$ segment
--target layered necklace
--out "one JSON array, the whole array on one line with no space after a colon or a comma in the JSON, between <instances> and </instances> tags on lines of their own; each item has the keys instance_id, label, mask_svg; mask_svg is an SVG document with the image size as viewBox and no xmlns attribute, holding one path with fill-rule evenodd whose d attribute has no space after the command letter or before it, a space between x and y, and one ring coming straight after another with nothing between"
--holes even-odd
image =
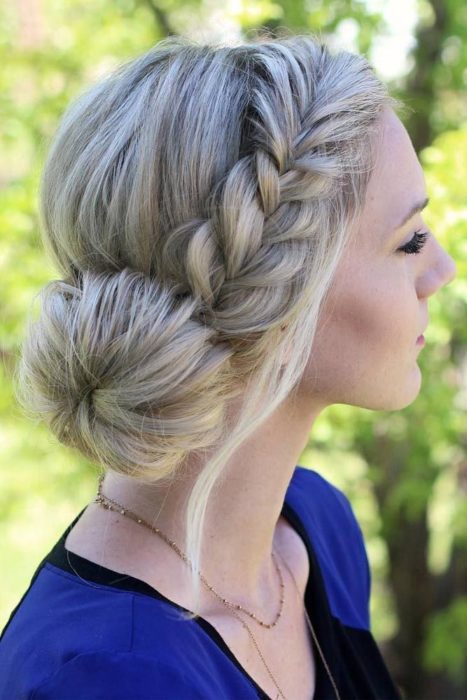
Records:
<instances>
[{"instance_id":1,"label":"layered necklace","mask_svg":"<svg viewBox=\"0 0 467 700\"><path fill-rule=\"evenodd\" d=\"M259 647L256 639L250 628L240 616L237 611L242 611L258 624L264 628L270 629L275 627L282 614L284 602L284 585L282 573L274 552L272 552L272 557L280 582L280 601L278 611L272 623L267 623L261 620L253 613L247 610L241 605L230 601L221 595L211 586L200 572L197 572L203 584L224 606L228 608L230 613L236 617L248 633L268 673L278 692L276 700L280 698L287 699L272 673ZM102 490L104 475L99 476L98 494L94 501L106 509L118 512L122 515L131 519L150 530L161 538L190 566L189 560L176 543L169 539L160 529L155 527L121 504L103 495ZM322 650L304 603L304 610L307 622L315 645L332 686L337 700L341 700L338 689ZM299 596L301 597L299 589L290 567L282 560L289 573Z\"/></svg>"}]
</instances>

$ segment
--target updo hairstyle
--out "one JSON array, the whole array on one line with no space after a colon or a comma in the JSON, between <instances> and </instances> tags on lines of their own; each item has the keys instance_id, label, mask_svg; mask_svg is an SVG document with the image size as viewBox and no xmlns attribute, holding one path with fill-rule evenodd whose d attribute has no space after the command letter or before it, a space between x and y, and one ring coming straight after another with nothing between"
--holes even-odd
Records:
<instances>
[{"instance_id":1,"label":"updo hairstyle","mask_svg":"<svg viewBox=\"0 0 467 700\"><path fill-rule=\"evenodd\" d=\"M47 284L40 293L41 315L29 322L17 371L17 397L27 414L46 423L60 442L76 449L103 468L141 482L165 485L182 476L185 459L194 452L208 457L197 478L187 506L184 550L191 560L195 600L199 601L199 570L204 518L211 492L230 457L298 385L312 350L319 313L348 240L350 227L362 209L383 107L397 105L363 56L332 51L311 35L224 46L202 45L185 38L171 36L80 95L65 112L47 157L41 184L42 241L62 277ZM227 422L227 408L234 397L242 401L235 425Z\"/></svg>"}]
</instances>

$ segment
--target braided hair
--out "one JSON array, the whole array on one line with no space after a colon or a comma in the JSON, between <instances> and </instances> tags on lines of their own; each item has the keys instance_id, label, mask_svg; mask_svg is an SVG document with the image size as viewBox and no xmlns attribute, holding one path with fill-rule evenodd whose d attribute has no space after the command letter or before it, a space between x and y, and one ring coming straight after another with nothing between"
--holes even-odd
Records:
<instances>
[{"instance_id":1,"label":"braided hair","mask_svg":"<svg viewBox=\"0 0 467 700\"><path fill-rule=\"evenodd\" d=\"M202 45L182 37L167 38L80 95L65 113L48 154L40 187L43 244L62 276L40 290L41 316L29 323L18 368L17 397L26 412L45 421L58 439L111 471L150 483L163 483L181 469L188 454L209 448L211 454L195 482L187 508L185 550L193 564L193 589L198 593L202 528L209 496L229 457L298 385L312 348L318 316L348 238L351 222L362 206L373 161L373 147L383 106L396 104L363 56L332 51L311 35L226 46ZM230 400L241 395L244 402L235 427L227 426L226 409Z\"/></svg>"}]
</instances>

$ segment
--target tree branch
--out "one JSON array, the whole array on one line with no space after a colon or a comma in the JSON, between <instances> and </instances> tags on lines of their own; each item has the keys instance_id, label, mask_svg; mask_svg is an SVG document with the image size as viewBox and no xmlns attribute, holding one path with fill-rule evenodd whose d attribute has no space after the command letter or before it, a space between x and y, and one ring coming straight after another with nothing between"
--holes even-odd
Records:
<instances>
[{"instance_id":1,"label":"tree branch","mask_svg":"<svg viewBox=\"0 0 467 700\"><path fill-rule=\"evenodd\" d=\"M153 0L145 0L146 4L152 13L163 34L165 37L176 34L175 30L171 26L166 12L161 9Z\"/></svg>"}]
</instances>

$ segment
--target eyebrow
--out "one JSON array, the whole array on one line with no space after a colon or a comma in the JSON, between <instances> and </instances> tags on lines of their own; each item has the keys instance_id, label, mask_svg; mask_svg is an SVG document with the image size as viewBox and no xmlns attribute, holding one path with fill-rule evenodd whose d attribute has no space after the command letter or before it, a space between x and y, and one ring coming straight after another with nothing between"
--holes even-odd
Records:
<instances>
[{"instance_id":1,"label":"eyebrow","mask_svg":"<svg viewBox=\"0 0 467 700\"><path fill-rule=\"evenodd\" d=\"M414 205L399 224L396 228L396 230L401 228L416 214L425 209L428 204L430 200L428 196L424 200Z\"/></svg>"}]
</instances>

